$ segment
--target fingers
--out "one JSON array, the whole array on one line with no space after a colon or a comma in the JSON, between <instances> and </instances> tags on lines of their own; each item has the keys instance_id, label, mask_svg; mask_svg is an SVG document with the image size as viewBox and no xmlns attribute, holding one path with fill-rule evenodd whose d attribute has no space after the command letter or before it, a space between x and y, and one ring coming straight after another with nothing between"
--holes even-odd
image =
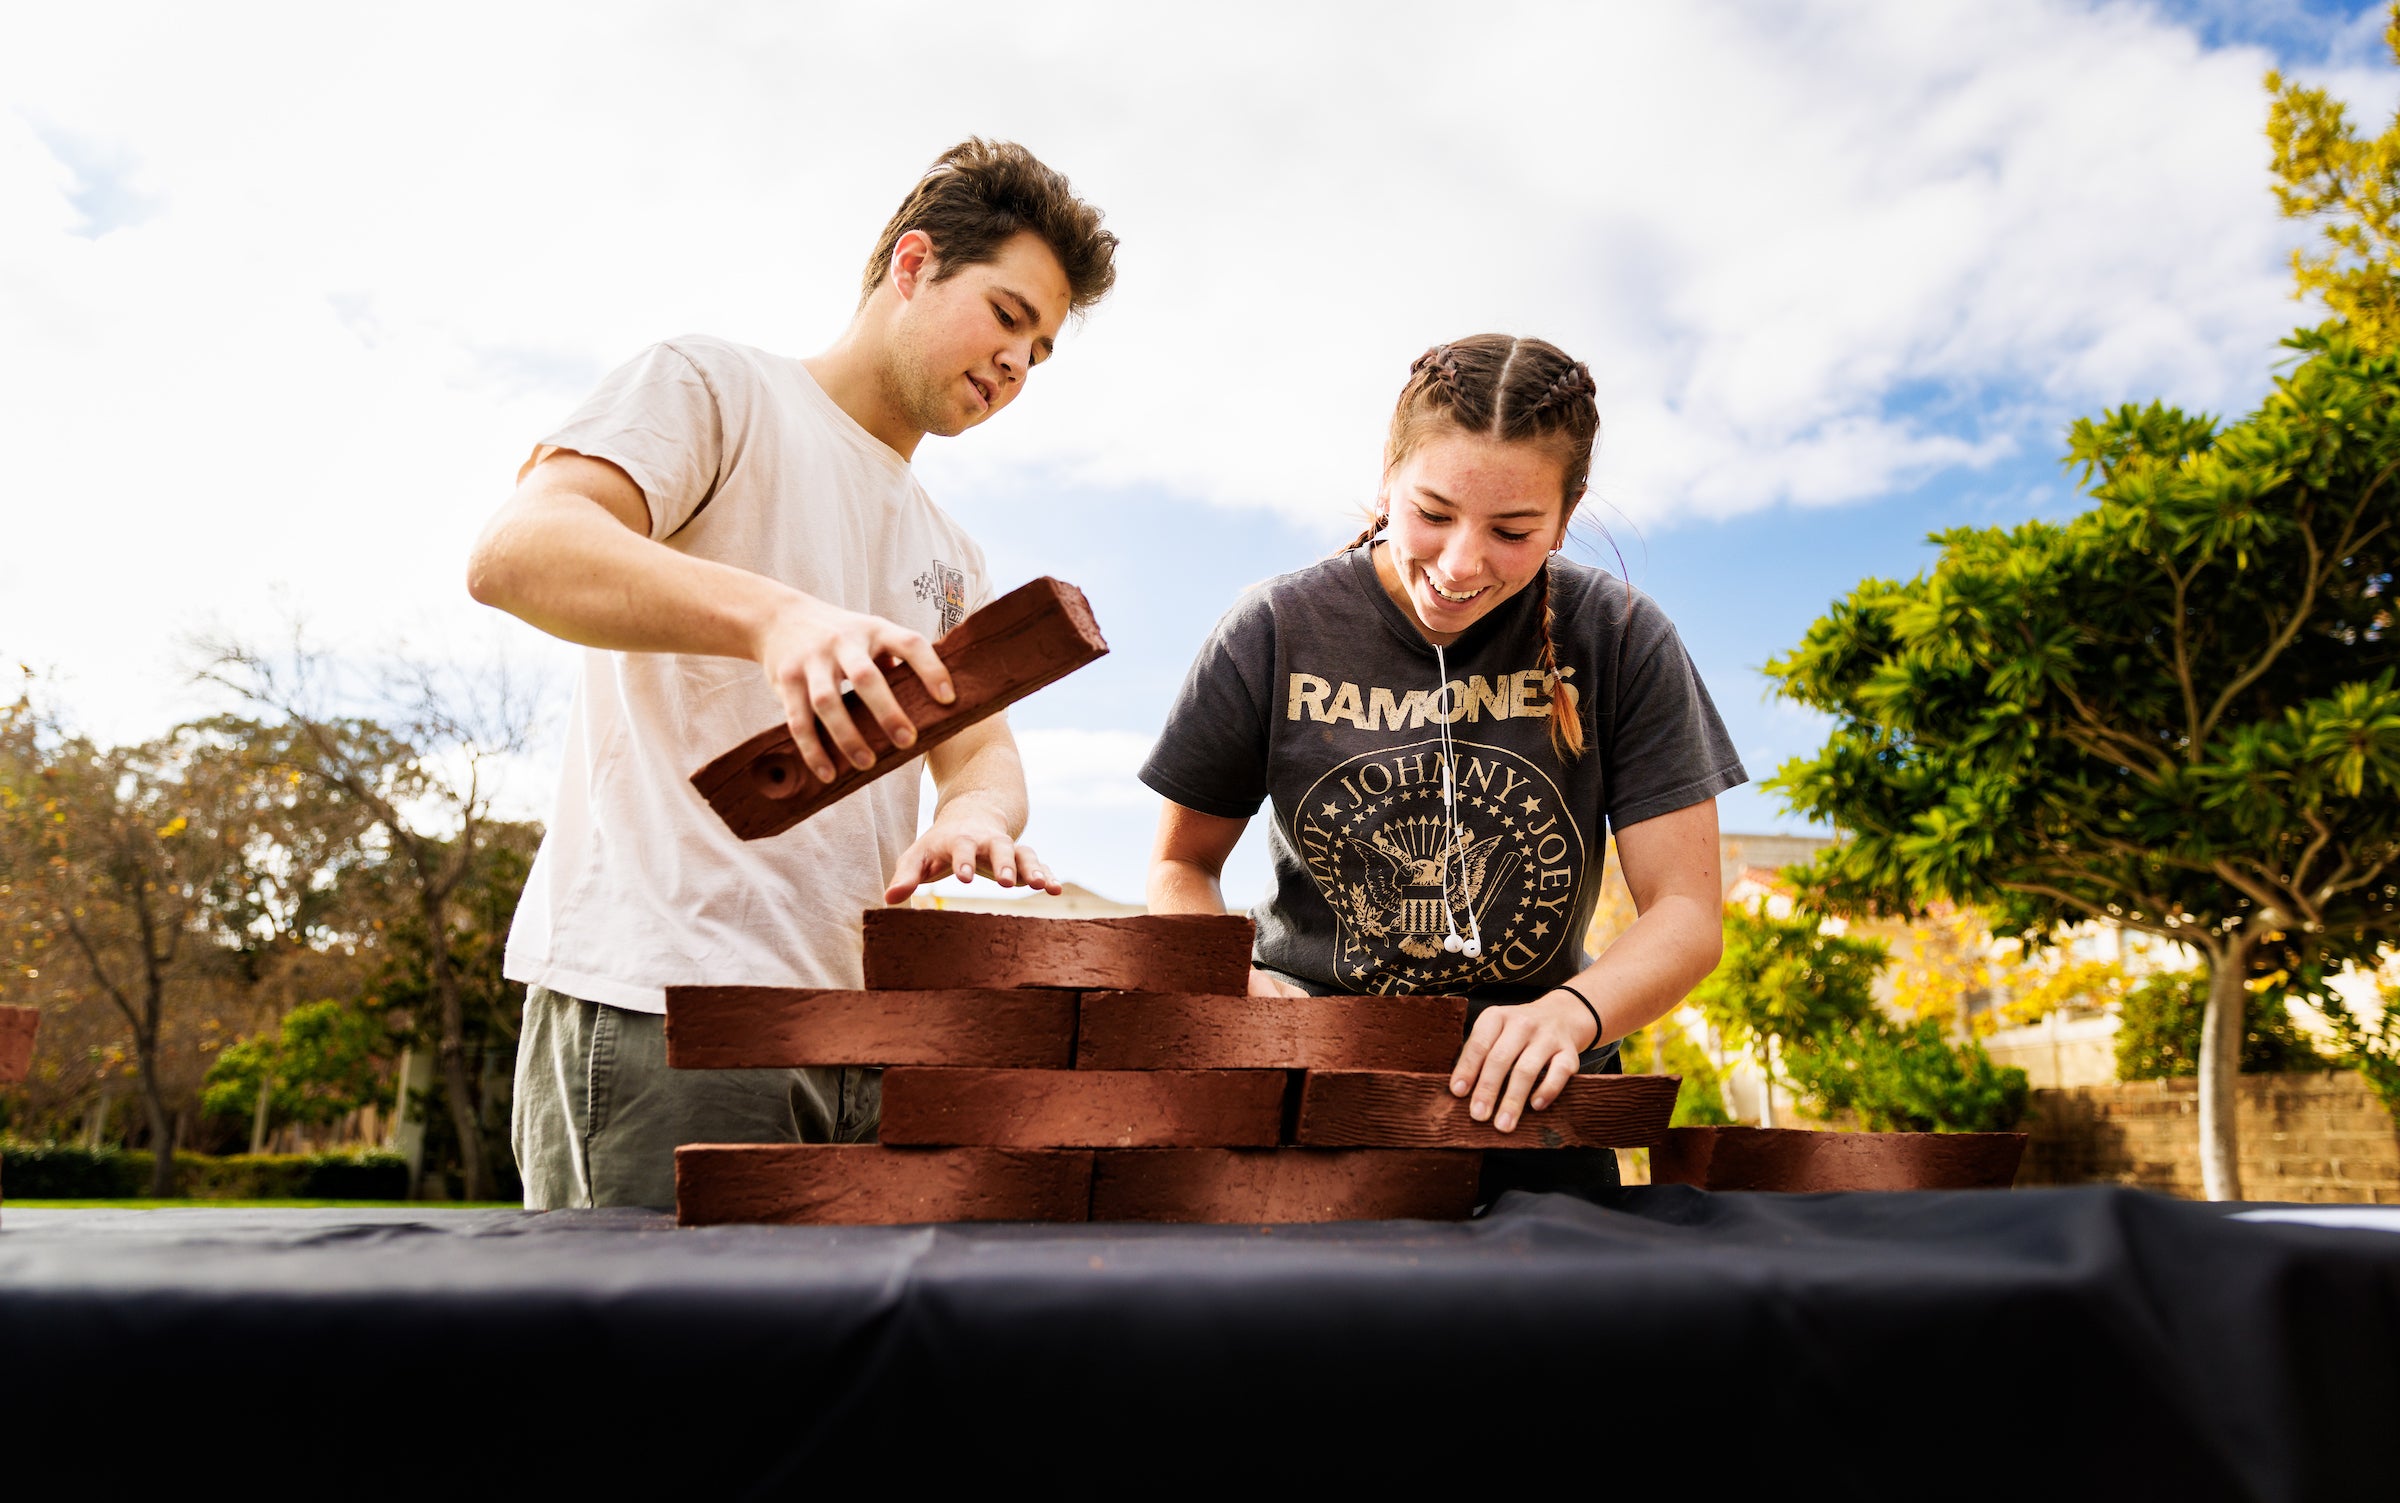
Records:
<instances>
[{"instance_id":1,"label":"fingers","mask_svg":"<svg viewBox=\"0 0 2400 1503\"><path fill-rule=\"evenodd\" d=\"M1500 1036L1506 1020L1504 1008L1495 1007L1484 1010L1473 1026L1452 1073L1451 1088L1454 1096L1465 1096L1482 1074L1486 1060ZM1484 1100L1471 1111L1478 1121L1488 1113L1489 1102Z\"/></svg>"},{"instance_id":2,"label":"fingers","mask_svg":"<svg viewBox=\"0 0 2400 1503\"><path fill-rule=\"evenodd\" d=\"M896 866L886 890L884 901L889 905L904 902L930 874L924 871L922 859L913 852L904 856Z\"/></svg>"},{"instance_id":3,"label":"fingers","mask_svg":"<svg viewBox=\"0 0 2400 1503\"><path fill-rule=\"evenodd\" d=\"M778 682L777 687L784 703L788 727L797 751L812 774L821 782L831 782L836 775L835 763L818 736L816 717L808 701L805 684L786 684Z\"/></svg>"},{"instance_id":4,"label":"fingers","mask_svg":"<svg viewBox=\"0 0 2400 1503\"><path fill-rule=\"evenodd\" d=\"M902 709L877 664L862 648L845 648L840 655L841 668L865 708L880 725L895 747L905 750L915 744L917 733L913 723Z\"/></svg>"},{"instance_id":5,"label":"fingers","mask_svg":"<svg viewBox=\"0 0 2400 1503\"><path fill-rule=\"evenodd\" d=\"M954 702L956 693L949 671L942 663L929 641L921 634L890 627L877 635L876 648L878 652L895 655L911 667L938 703L947 704Z\"/></svg>"},{"instance_id":6,"label":"fingers","mask_svg":"<svg viewBox=\"0 0 2400 1503\"><path fill-rule=\"evenodd\" d=\"M810 665L807 676L809 707L838 754L860 770L872 766L874 757L843 701L836 667L831 659L819 659ZM830 782L833 774L820 770L820 778Z\"/></svg>"},{"instance_id":7,"label":"fingers","mask_svg":"<svg viewBox=\"0 0 2400 1503\"><path fill-rule=\"evenodd\" d=\"M970 883L975 873L980 853L978 843L972 836L960 835L949 840L946 849L949 870L962 883Z\"/></svg>"},{"instance_id":8,"label":"fingers","mask_svg":"<svg viewBox=\"0 0 2400 1503\"><path fill-rule=\"evenodd\" d=\"M1011 842L1014 870L1025 886L1038 889L1054 896L1060 894L1063 889L1056 876L1043 866L1032 847Z\"/></svg>"},{"instance_id":9,"label":"fingers","mask_svg":"<svg viewBox=\"0 0 2400 1503\"><path fill-rule=\"evenodd\" d=\"M1493 1119L1495 1127L1504 1132L1512 1131L1522 1118L1527 1099L1543 1078L1556 1054L1549 1042L1529 1037L1507 1076L1505 1090Z\"/></svg>"},{"instance_id":10,"label":"fingers","mask_svg":"<svg viewBox=\"0 0 2400 1503\"><path fill-rule=\"evenodd\" d=\"M1579 1056L1566 1050L1560 1050L1551 1056L1549 1065L1528 1103L1532 1110L1544 1110L1557 1099L1558 1095L1579 1072L1580 1066Z\"/></svg>"}]
</instances>

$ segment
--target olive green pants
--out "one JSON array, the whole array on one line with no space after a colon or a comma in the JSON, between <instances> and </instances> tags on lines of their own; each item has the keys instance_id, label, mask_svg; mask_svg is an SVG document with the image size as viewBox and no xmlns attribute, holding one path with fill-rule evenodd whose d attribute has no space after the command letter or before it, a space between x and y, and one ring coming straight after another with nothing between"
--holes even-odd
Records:
<instances>
[{"instance_id":1,"label":"olive green pants","mask_svg":"<svg viewBox=\"0 0 2400 1503\"><path fill-rule=\"evenodd\" d=\"M624 1206L671 1208L674 1203L674 1150L691 1143L872 1142L880 1112L880 1072L866 1069L674 1070L665 1061L664 1016L598 1005L535 986L529 989L519 1038L512 1117L512 1143L529 1210Z\"/></svg>"}]
</instances>

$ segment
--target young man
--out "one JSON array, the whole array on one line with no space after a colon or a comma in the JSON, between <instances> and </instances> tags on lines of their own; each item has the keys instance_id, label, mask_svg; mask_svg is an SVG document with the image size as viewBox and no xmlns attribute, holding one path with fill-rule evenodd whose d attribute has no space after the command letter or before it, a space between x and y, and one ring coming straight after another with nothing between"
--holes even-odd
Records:
<instances>
[{"instance_id":1,"label":"young man","mask_svg":"<svg viewBox=\"0 0 2400 1503\"><path fill-rule=\"evenodd\" d=\"M608 376L579 410L538 444L469 562L471 595L585 648L558 802L510 934L504 974L529 986L518 1059L512 1135L529 1208L673 1203L673 1148L686 1142L857 1141L874 1133L880 1078L863 1070L668 1071L663 1054L664 988L671 984L861 985L860 912L950 873L1060 890L1018 836L1027 816L1022 766L1004 719L995 717L927 754L940 797L930 829L917 837L918 778L896 771L778 838L747 843L732 835L687 781L695 768L781 718L818 779L873 760L841 698L845 681L901 747L915 738L880 669L905 662L945 701L952 685L929 643L990 595L979 548L926 496L909 463L924 436L960 434L1015 400L1067 317L1096 303L1113 283L1115 238L1061 177L1018 145L970 139L940 157L882 231L852 324L829 350L801 361L697 335L655 346Z\"/></svg>"}]
</instances>

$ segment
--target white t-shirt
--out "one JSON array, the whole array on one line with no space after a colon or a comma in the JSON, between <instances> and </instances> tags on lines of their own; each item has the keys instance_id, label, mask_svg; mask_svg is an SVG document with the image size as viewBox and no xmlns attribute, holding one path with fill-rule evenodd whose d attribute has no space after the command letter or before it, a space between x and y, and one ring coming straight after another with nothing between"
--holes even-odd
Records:
<instances>
[{"instance_id":1,"label":"white t-shirt","mask_svg":"<svg viewBox=\"0 0 2400 1503\"><path fill-rule=\"evenodd\" d=\"M728 658L584 650L556 806L517 911L503 962L506 977L623 1009L661 1013L667 984L860 987L862 910L880 906L887 877L917 832L920 775L913 760L783 834L754 842L736 837L689 783L693 772L784 716L757 664ZM654 346L610 374L565 424L542 439L527 467L555 447L610 461L627 472L648 498L652 537L679 551L763 574L843 608L882 616L936 638L989 596L982 551L925 493L908 462L845 415L797 360L698 335Z\"/></svg>"}]
</instances>

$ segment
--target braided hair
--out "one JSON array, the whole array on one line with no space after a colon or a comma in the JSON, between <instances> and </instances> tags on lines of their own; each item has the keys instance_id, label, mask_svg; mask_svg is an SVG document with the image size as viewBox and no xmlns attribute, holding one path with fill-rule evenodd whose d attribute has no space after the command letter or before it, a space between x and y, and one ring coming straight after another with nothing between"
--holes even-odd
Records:
<instances>
[{"instance_id":1,"label":"braided hair","mask_svg":"<svg viewBox=\"0 0 2400 1503\"><path fill-rule=\"evenodd\" d=\"M1563 475L1562 530L1585 492L1599 426L1595 384L1587 367L1544 340L1486 333L1432 347L1416 358L1394 411L1385 449L1385 474L1395 470L1442 424L1500 442L1539 444L1560 459ZM1563 762L1581 755L1586 745L1576 688L1565 681L1557 665L1549 560L1533 583L1541 619L1542 645L1541 669L1551 692L1550 741ZM1343 552L1367 546L1388 520L1378 514Z\"/></svg>"}]
</instances>

